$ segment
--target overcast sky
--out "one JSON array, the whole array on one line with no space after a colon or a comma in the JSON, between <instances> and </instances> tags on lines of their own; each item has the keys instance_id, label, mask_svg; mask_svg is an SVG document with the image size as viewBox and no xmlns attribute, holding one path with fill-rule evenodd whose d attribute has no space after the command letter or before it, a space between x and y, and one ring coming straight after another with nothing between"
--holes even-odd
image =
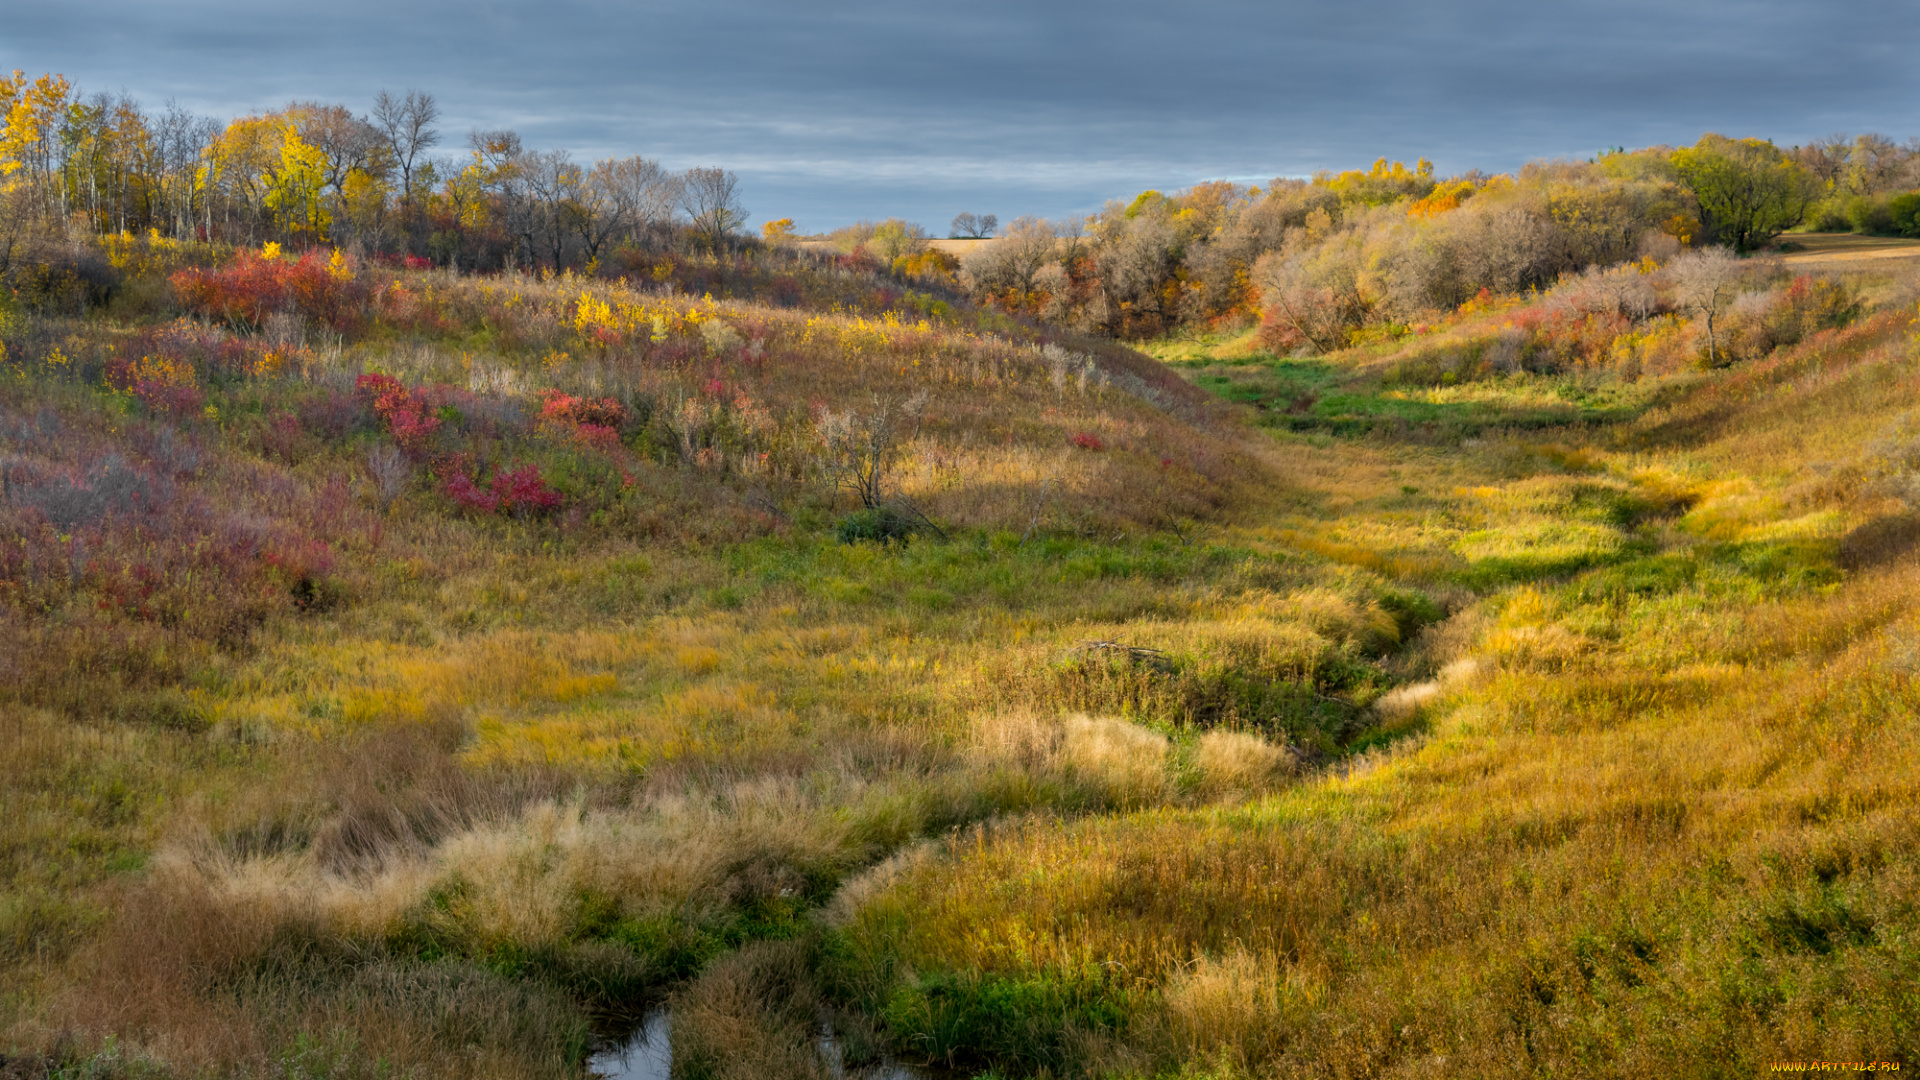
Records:
<instances>
[{"instance_id":1,"label":"overcast sky","mask_svg":"<svg viewBox=\"0 0 1920 1080\"><path fill-rule=\"evenodd\" d=\"M1172 189L1210 178L1254 180L1427 156L1443 174L1477 167L1497 172L1536 158L1589 157L1603 146L1692 141L1707 129L1795 144L1838 131L1920 136L1920 4L1912 0L1359 0L1313 3L1298 0L841 2L553 0L345 0L294 5L251 0L0 0L0 68L63 72L87 90L126 91L151 107L169 100L224 118L314 98L365 110L377 89L427 89L442 103L448 153L475 127L515 127L531 146L564 147L583 159L640 152L675 168L719 164L737 171L753 221L792 216L806 233L869 217L904 216L940 233L957 211L1064 216L1149 187Z\"/></svg>"}]
</instances>

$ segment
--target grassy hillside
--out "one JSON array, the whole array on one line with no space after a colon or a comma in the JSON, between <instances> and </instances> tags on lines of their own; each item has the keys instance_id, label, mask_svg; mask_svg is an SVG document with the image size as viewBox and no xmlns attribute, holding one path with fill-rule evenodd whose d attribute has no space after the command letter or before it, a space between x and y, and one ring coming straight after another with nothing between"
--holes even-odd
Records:
<instances>
[{"instance_id":1,"label":"grassy hillside","mask_svg":"<svg viewBox=\"0 0 1920 1080\"><path fill-rule=\"evenodd\" d=\"M848 919L863 991L892 1026L975 1063L981 1045L1024 1066L1150 1074L1184 1060L1191 1075L1626 1075L1654 1068L1748 1076L1779 1060L1904 1061L1914 1056L1914 686L1910 664L1917 531L1908 485L1916 319L1907 304L1726 372L1624 382L1612 371L1508 376L1423 391L1392 377L1405 355L1353 354L1319 363L1245 356L1217 364L1191 342L1162 346L1227 395L1266 404L1313 384L1321 396L1310 408L1262 408L1287 476L1312 478L1324 501L1273 521L1289 545L1432 589L1467 588L1456 615L1396 657L1404 670L1432 675L1376 703L1420 737L1262 799L1067 822L1009 824L964 834L902 865ZM995 1008L1009 998L1054 1010L1049 1043Z\"/></svg>"},{"instance_id":2,"label":"grassy hillside","mask_svg":"<svg viewBox=\"0 0 1920 1080\"><path fill-rule=\"evenodd\" d=\"M661 259L631 279L469 277L130 241L109 250L123 283L88 314L9 308L1 386L0 773L0 1016L9 1063L112 1075L575 1076L593 1040L670 1001L677 1076L830 1075L814 1044L825 1022L855 1064L882 1056L1007 1075L1626 1075L1656 1064L1743 1075L1782 1059L1912 1060L1916 1025L1913 598L1914 303L1886 281L1760 280L1727 318L1726 367L1701 366L1700 327L1662 282L1630 316L1589 303L1598 286L1480 302L1327 357L1275 358L1254 339L1156 342L1162 363L793 255Z\"/></svg>"}]
</instances>

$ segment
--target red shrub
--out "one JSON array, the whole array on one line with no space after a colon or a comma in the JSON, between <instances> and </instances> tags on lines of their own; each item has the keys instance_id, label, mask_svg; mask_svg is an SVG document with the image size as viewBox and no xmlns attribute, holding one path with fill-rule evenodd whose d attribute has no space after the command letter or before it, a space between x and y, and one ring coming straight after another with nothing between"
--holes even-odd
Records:
<instances>
[{"instance_id":1,"label":"red shrub","mask_svg":"<svg viewBox=\"0 0 1920 1080\"><path fill-rule=\"evenodd\" d=\"M284 590L298 611L311 611L324 607L329 590L325 585L333 567L333 554L328 545L322 541L299 537L281 537L265 553L261 559L271 579Z\"/></svg>"},{"instance_id":2,"label":"red shrub","mask_svg":"<svg viewBox=\"0 0 1920 1080\"><path fill-rule=\"evenodd\" d=\"M401 255L385 253L374 256L376 262L382 266L412 270L426 270L432 268L432 263L430 259L412 255Z\"/></svg>"},{"instance_id":3,"label":"red shrub","mask_svg":"<svg viewBox=\"0 0 1920 1080\"><path fill-rule=\"evenodd\" d=\"M1105 447L1104 442L1096 435L1085 432L1079 432L1072 436L1071 441L1074 446L1091 451L1103 451Z\"/></svg>"},{"instance_id":4,"label":"red shrub","mask_svg":"<svg viewBox=\"0 0 1920 1080\"><path fill-rule=\"evenodd\" d=\"M201 381L267 375L278 371L293 354L291 350L276 349L255 338L239 338L219 328L182 319L160 327L150 327L118 342L105 366L104 377L109 386L132 393L155 411L183 418L199 413L205 403Z\"/></svg>"},{"instance_id":5,"label":"red shrub","mask_svg":"<svg viewBox=\"0 0 1920 1080\"><path fill-rule=\"evenodd\" d=\"M558 390L550 389L544 392L539 427L546 434L603 453L615 452L620 446L618 427L627 419L623 405L611 398L591 399L566 394Z\"/></svg>"},{"instance_id":6,"label":"red shrub","mask_svg":"<svg viewBox=\"0 0 1920 1080\"><path fill-rule=\"evenodd\" d=\"M523 517L543 515L559 508L563 501L560 493L547 486L537 465L526 465L518 469L497 474L493 485L495 493L500 497L502 511L516 514Z\"/></svg>"},{"instance_id":7,"label":"red shrub","mask_svg":"<svg viewBox=\"0 0 1920 1080\"><path fill-rule=\"evenodd\" d=\"M218 650L240 647L255 626L278 611L309 611L341 591L333 579L336 549L365 543L368 522L341 488L310 492L279 470L223 471L216 490L196 484L191 466L198 451L169 428L134 423L103 439L77 429L5 465L9 499L0 503L0 534L13 539L0 547L0 624L13 648L0 650L0 699L35 701L82 715L109 715L137 696L175 683ZM228 507L230 499L242 506L273 506L279 520ZM145 445L136 462L121 453Z\"/></svg>"},{"instance_id":8,"label":"red shrub","mask_svg":"<svg viewBox=\"0 0 1920 1080\"><path fill-rule=\"evenodd\" d=\"M410 390L393 377L378 373L367 373L356 380L356 390L386 424L396 443L409 452L421 452L441 423L426 393L419 389Z\"/></svg>"},{"instance_id":9,"label":"red shrub","mask_svg":"<svg viewBox=\"0 0 1920 1080\"><path fill-rule=\"evenodd\" d=\"M170 385L141 379L131 388L133 393L148 405L153 412L170 415L176 419L186 419L202 412L205 402L205 394L195 385Z\"/></svg>"},{"instance_id":10,"label":"red shrub","mask_svg":"<svg viewBox=\"0 0 1920 1080\"><path fill-rule=\"evenodd\" d=\"M619 402L611 398L592 399L573 396L555 389L543 391L541 420L565 423L571 425L589 424L617 429L625 421L625 409Z\"/></svg>"},{"instance_id":11,"label":"red shrub","mask_svg":"<svg viewBox=\"0 0 1920 1080\"><path fill-rule=\"evenodd\" d=\"M617 428L597 424L583 423L574 429L573 436L578 443L587 448L604 453L610 453L621 447Z\"/></svg>"},{"instance_id":12,"label":"red shrub","mask_svg":"<svg viewBox=\"0 0 1920 1080\"><path fill-rule=\"evenodd\" d=\"M295 464L300 460L305 442L300 417L293 413L282 413L273 417L258 429L258 445L263 454L290 464Z\"/></svg>"},{"instance_id":13,"label":"red shrub","mask_svg":"<svg viewBox=\"0 0 1920 1080\"><path fill-rule=\"evenodd\" d=\"M310 429L323 438L338 439L343 437L364 419L364 415L352 394L333 389L329 389L314 396L300 400L297 407L301 427Z\"/></svg>"},{"instance_id":14,"label":"red shrub","mask_svg":"<svg viewBox=\"0 0 1920 1080\"><path fill-rule=\"evenodd\" d=\"M454 503L463 509L483 514L492 514L500 508L500 498L491 491L478 485L463 472L455 472L444 484L443 491Z\"/></svg>"},{"instance_id":15,"label":"red shrub","mask_svg":"<svg viewBox=\"0 0 1920 1080\"><path fill-rule=\"evenodd\" d=\"M365 286L356 278L331 272L327 257L314 250L296 260L270 258L244 250L227 266L215 269L186 268L175 273L170 280L180 303L194 313L257 329L270 313L296 312L343 333L359 327L367 301Z\"/></svg>"},{"instance_id":16,"label":"red shrub","mask_svg":"<svg viewBox=\"0 0 1920 1080\"><path fill-rule=\"evenodd\" d=\"M562 495L546 484L537 465L529 464L513 470L496 472L489 487L482 487L462 469L455 469L443 484L443 492L461 508L480 514L503 513L523 518L544 516L559 508L563 501Z\"/></svg>"}]
</instances>

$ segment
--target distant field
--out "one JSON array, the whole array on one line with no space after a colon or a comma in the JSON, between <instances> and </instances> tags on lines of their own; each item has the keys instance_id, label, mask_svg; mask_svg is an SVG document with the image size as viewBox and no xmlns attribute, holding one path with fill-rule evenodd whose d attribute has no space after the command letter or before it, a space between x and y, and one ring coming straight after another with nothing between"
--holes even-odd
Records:
<instances>
[{"instance_id":1,"label":"distant field","mask_svg":"<svg viewBox=\"0 0 1920 1080\"><path fill-rule=\"evenodd\" d=\"M1780 244L1786 265L1797 268L1828 267L1861 262L1920 258L1920 240L1913 240L1839 233L1811 233L1785 236Z\"/></svg>"},{"instance_id":2,"label":"distant field","mask_svg":"<svg viewBox=\"0 0 1920 1080\"><path fill-rule=\"evenodd\" d=\"M979 245L991 242L987 240L946 238L929 240L928 244L931 248L961 257ZM808 250L827 250L834 247L834 241L823 239L810 239L801 241L799 246Z\"/></svg>"}]
</instances>

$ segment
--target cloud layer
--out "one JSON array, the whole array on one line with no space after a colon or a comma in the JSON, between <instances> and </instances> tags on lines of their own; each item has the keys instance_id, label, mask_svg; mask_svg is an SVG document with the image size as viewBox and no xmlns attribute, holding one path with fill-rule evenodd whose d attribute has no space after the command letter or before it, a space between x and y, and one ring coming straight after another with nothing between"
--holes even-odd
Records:
<instances>
[{"instance_id":1,"label":"cloud layer","mask_svg":"<svg viewBox=\"0 0 1920 1080\"><path fill-rule=\"evenodd\" d=\"M1717 0L1415 3L1410 1L991 2L909 5L892 2L505 2L396 4L351 0L323 7L202 0L160 5L119 0L67 0L7 14L0 66L64 72L88 90L127 91L153 107L168 99L224 117L310 98L366 107L376 89L426 88L443 103L450 149L473 127L516 127L531 145L566 147L582 157L641 152L677 167L720 163L738 172L755 218L794 216L803 230L901 214L939 229L960 209L1000 214L1083 212L1148 186L1177 187L1214 176L1252 179L1363 165L1378 156L1432 158L1442 171L1509 168L1534 157L1589 156L1601 146L1691 141L1707 129L1796 143L1838 130L1918 134L1920 7L1906 0Z\"/></svg>"}]
</instances>

